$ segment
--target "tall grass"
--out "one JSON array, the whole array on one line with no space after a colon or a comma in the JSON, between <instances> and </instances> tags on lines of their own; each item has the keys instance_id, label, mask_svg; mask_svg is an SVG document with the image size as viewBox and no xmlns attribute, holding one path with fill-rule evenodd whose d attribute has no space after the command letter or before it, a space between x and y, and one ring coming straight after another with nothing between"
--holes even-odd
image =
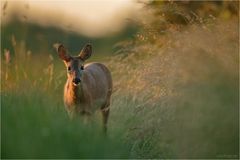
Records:
<instances>
[{"instance_id":1,"label":"tall grass","mask_svg":"<svg viewBox=\"0 0 240 160\"><path fill-rule=\"evenodd\" d=\"M238 63L239 65L238 48L238 25L235 20L225 22L212 21L211 24L203 24L199 25L193 24L183 29L168 29L164 35L153 35L144 31L132 41L120 43L122 47L118 55L109 62L115 78L115 100L118 107L127 112L128 117L125 122L128 126L128 130L126 138L131 147L131 154L132 158L235 158L239 158L239 126L238 119L239 115L238 100L239 77ZM155 41L144 40L149 37L155 37ZM119 95L125 97L119 100Z\"/></svg>"}]
</instances>

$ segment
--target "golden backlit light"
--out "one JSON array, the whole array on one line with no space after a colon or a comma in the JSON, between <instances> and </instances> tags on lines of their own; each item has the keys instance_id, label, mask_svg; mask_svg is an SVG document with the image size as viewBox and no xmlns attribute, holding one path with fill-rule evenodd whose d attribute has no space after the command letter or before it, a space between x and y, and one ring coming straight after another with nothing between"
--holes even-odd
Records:
<instances>
[{"instance_id":1,"label":"golden backlit light","mask_svg":"<svg viewBox=\"0 0 240 160\"><path fill-rule=\"evenodd\" d=\"M127 23L127 19L133 17L141 5L132 0L100 0L102 1L94 0L63 0L59 1L53 0L54 1L40 0L42 1L34 0L28 0L30 1L23 0L17 1L7 0L2 3L2 9L4 5L6 6L2 20L3 24L8 22L15 18L16 18L22 21L26 21L44 26L51 26L60 28L69 31L75 32L86 36L93 37L97 37L115 33L121 31Z\"/></svg>"},{"instance_id":2,"label":"golden backlit light","mask_svg":"<svg viewBox=\"0 0 240 160\"><path fill-rule=\"evenodd\" d=\"M1 159L8 159L239 159L239 1L219 1L135 0L0 0L1 6L1 43L0 47L1 63L0 75L1 83L0 91L1 113Z\"/></svg>"}]
</instances>

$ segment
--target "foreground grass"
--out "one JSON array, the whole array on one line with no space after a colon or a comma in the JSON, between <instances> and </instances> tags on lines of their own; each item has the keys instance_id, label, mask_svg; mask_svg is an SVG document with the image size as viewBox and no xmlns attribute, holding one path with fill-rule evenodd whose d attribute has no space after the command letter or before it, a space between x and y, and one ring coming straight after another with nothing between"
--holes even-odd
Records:
<instances>
[{"instance_id":1,"label":"foreground grass","mask_svg":"<svg viewBox=\"0 0 240 160\"><path fill-rule=\"evenodd\" d=\"M4 158L126 158L128 154L128 150L123 145L118 137L114 137L116 132L112 131L111 136L105 137L102 133L101 127L97 124L87 125L83 125L79 119L77 120L70 121L63 107L62 102L54 100L42 93L36 90L32 90L24 93L7 93L2 96L2 146L1 157Z\"/></svg>"}]
</instances>

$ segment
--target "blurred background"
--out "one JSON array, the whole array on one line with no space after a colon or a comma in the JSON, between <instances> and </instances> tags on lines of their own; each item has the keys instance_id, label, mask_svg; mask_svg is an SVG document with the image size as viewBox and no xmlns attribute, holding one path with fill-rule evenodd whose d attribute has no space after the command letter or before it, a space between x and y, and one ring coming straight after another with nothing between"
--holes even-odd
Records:
<instances>
[{"instance_id":1,"label":"blurred background","mask_svg":"<svg viewBox=\"0 0 240 160\"><path fill-rule=\"evenodd\" d=\"M1 0L1 158L204 158L224 158L235 159L239 158L239 1L170 1L136 0L118 0L114 1L106 0L53 1L43 0L39 1L31 0ZM112 74L114 88L112 98L108 137L101 135L100 114L96 113L93 124L85 126L80 120L70 121L64 108L63 101L63 87L66 80L66 68L55 52L53 44L57 42L63 43L72 55L77 55L86 43L91 43L93 47L93 56L86 62L97 61L103 63L109 68Z\"/></svg>"}]
</instances>

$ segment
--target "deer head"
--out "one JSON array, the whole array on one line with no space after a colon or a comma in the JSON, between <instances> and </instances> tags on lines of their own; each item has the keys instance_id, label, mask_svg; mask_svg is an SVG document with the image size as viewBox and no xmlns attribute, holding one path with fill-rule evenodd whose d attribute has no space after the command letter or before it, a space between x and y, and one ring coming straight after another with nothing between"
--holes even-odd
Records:
<instances>
[{"instance_id":1,"label":"deer head","mask_svg":"<svg viewBox=\"0 0 240 160\"><path fill-rule=\"evenodd\" d=\"M67 72L68 80L73 83L73 85L77 86L78 85L81 83L84 67L84 65L83 65L85 61L86 60L91 56L92 52L92 46L89 44L86 45L81 51L78 56L73 56L69 55L66 48L61 44L55 44L54 46L56 49L59 56L63 61L67 69Z\"/></svg>"}]
</instances>

